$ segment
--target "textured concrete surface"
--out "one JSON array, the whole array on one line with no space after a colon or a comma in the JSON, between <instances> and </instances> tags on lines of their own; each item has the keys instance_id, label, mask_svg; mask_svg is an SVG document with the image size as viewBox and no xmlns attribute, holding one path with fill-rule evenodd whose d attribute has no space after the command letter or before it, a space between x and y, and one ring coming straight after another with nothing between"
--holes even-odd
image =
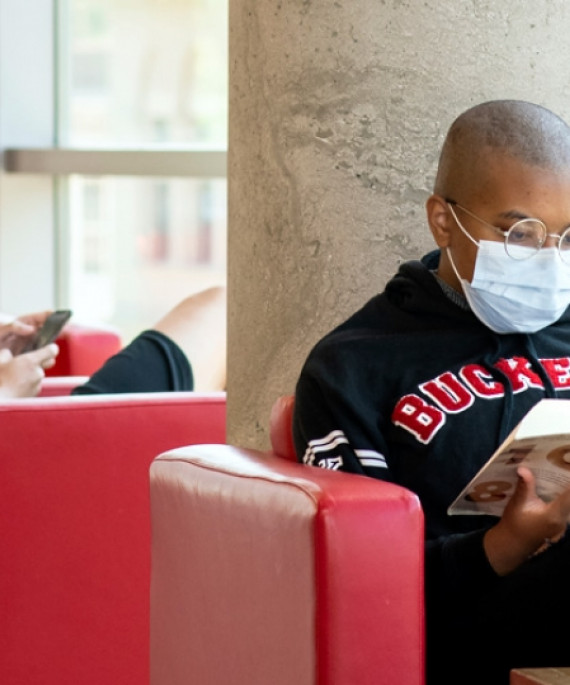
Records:
<instances>
[{"instance_id":1,"label":"textured concrete surface","mask_svg":"<svg viewBox=\"0 0 570 685\"><path fill-rule=\"evenodd\" d=\"M228 441L251 447L268 448L268 416L275 396L293 391L301 365L314 342L381 289L401 261L419 257L433 246L424 218L424 205L432 186L440 145L451 120L472 104L494 98L519 98L539 102L570 118L570 42L570 4L560 0L539 3L433 0L273 0L230 0L229 277Z\"/></svg>"}]
</instances>

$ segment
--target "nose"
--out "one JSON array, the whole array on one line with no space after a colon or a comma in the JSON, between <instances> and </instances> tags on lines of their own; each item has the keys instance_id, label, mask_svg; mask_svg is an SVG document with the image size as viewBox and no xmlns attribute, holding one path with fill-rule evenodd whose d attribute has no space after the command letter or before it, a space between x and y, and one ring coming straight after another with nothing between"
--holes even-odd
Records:
<instances>
[{"instance_id":1,"label":"nose","mask_svg":"<svg viewBox=\"0 0 570 685\"><path fill-rule=\"evenodd\" d=\"M547 235L546 233L546 239L543 245L543 247L557 247L561 238L561 235L548 233Z\"/></svg>"}]
</instances>

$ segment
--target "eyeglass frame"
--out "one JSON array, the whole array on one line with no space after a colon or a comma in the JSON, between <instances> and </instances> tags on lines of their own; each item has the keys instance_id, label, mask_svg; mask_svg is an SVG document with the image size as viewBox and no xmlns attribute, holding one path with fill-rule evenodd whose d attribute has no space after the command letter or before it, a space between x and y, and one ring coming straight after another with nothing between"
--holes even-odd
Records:
<instances>
[{"instance_id":1,"label":"eyeglass frame","mask_svg":"<svg viewBox=\"0 0 570 685\"><path fill-rule=\"evenodd\" d=\"M557 250L560 257L566 264L570 265L562 255L562 252L568 252L568 257L570 260L570 247L566 250L560 250L561 241L565 236L570 238L570 225L560 234L554 233L549 233L545 223L539 219L529 217L515 221L506 231L499 227L489 223L479 217L453 199L445 197L444 200L450 207L456 206L467 214L495 232L503 238L505 251L510 258L519 261L523 261L536 255L549 237L558 240L557 246ZM534 252L524 259L518 260L510 254L507 248L508 242L508 238L513 228L522 223L531 221L541 226L543 230L543 237ZM458 222L457 218L452 210L455 221Z\"/></svg>"}]
</instances>

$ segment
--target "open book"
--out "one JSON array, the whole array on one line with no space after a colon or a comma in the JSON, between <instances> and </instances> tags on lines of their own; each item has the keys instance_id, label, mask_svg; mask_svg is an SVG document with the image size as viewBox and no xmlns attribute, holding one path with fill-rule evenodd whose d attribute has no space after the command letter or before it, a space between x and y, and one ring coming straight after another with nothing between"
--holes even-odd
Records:
<instances>
[{"instance_id":1,"label":"open book","mask_svg":"<svg viewBox=\"0 0 570 685\"><path fill-rule=\"evenodd\" d=\"M517 480L517 467L522 463L532 471L536 479L537 494L546 501L551 500L564 489L570 486L570 400L552 399L543 399L531 409L449 507L448 514L488 514L500 516L514 491Z\"/></svg>"}]
</instances>

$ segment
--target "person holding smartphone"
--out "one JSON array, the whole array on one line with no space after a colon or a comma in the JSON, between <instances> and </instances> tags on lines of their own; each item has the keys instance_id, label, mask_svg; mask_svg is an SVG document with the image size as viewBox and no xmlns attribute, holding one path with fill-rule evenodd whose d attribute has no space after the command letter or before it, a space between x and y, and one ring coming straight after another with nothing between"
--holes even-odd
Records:
<instances>
[{"instance_id":1,"label":"person holding smartphone","mask_svg":"<svg viewBox=\"0 0 570 685\"><path fill-rule=\"evenodd\" d=\"M41 383L45 375L45 370L51 368L55 363L59 350L56 344L52 343L22 354L16 354L22 343L33 337L40 329L51 312L45 311L26 315L16 318L0 313L0 398L10 398L34 396L39 391Z\"/></svg>"},{"instance_id":2,"label":"person holding smartphone","mask_svg":"<svg viewBox=\"0 0 570 685\"><path fill-rule=\"evenodd\" d=\"M71 390L73 395L153 392L188 391L208 392L225 390L226 381L226 290L224 286L213 286L186 297L164 315L150 328L143 331L119 352L111 357L83 384ZM31 397L39 392L45 369L52 368L58 353L57 344L46 344L44 334L54 338L58 329L50 324L62 324L71 313L67 309L28 315L9 320L0 313L0 398ZM35 351L26 351L31 347L36 347Z\"/></svg>"}]
</instances>

